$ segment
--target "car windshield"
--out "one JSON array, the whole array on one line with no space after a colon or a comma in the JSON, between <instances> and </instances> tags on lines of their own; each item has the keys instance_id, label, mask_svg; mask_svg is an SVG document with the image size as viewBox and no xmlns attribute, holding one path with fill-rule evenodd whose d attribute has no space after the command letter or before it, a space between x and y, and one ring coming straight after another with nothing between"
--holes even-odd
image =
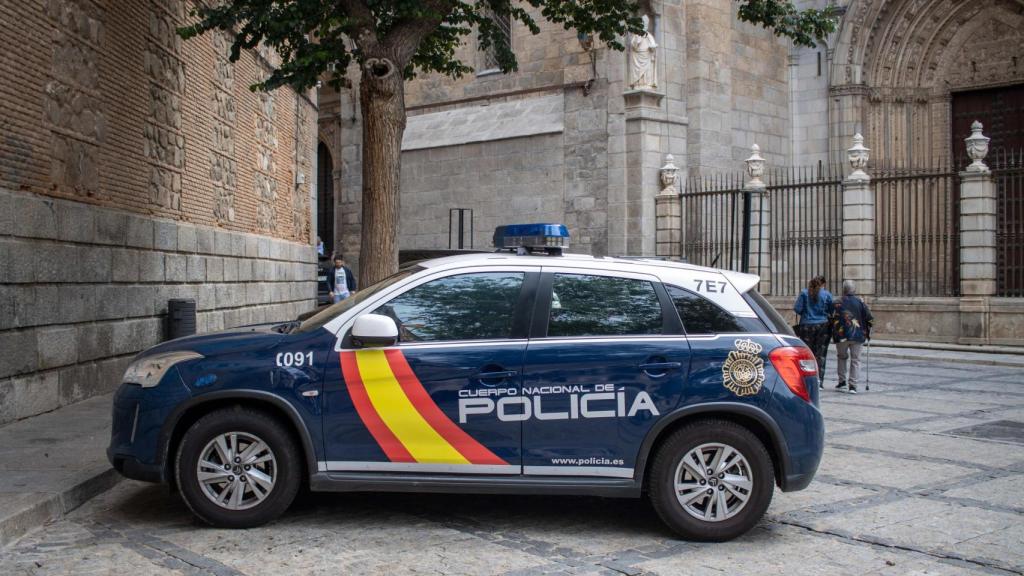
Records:
<instances>
[{"instance_id":1,"label":"car windshield","mask_svg":"<svg viewBox=\"0 0 1024 576\"><path fill-rule=\"evenodd\" d=\"M295 332L300 333L310 332L323 327L326 323L372 296L381 290L422 270L421 266L407 266L395 274L368 287L357 291L353 295L330 306L302 322Z\"/></svg>"}]
</instances>

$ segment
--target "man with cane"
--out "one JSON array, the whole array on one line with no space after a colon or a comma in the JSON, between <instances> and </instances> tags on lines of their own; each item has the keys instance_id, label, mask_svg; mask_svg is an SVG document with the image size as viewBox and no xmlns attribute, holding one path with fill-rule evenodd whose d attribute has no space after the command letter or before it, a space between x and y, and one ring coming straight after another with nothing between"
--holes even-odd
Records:
<instances>
[{"instance_id":1,"label":"man with cane","mask_svg":"<svg viewBox=\"0 0 1024 576\"><path fill-rule=\"evenodd\" d=\"M830 316L833 339L836 343L838 364L838 381L837 390L845 390L852 394L856 394L860 371L860 355L865 342L869 342L873 316L865 303L856 294L856 288L853 281L845 280L842 286L843 297L834 303ZM865 390L869 389L869 382Z\"/></svg>"}]
</instances>

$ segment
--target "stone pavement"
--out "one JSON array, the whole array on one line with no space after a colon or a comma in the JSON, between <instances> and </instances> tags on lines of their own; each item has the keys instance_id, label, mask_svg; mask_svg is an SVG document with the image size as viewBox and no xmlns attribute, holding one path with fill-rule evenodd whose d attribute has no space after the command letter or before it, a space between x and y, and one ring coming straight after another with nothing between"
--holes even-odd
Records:
<instances>
[{"instance_id":1,"label":"stone pavement","mask_svg":"<svg viewBox=\"0 0 1024 576\"><path fill-rule=\"evenodd\" d=\"M111 395L107 394L24 420L0 427L0 546L5 545L29 531L72 510L94 496L112 487L120 478L107 462L104 452L109 441L111 405Z\"/></svg>"},{"instance_id":2,"label":"stone pavement","mask_svg":"<svg viewBox=\"0 0 1024 576\"><path fill-rule=\"evenodd\" d=\"M195 523L182 502L164 487L126 481L63 518L0 551L0 574L104 574L113 573L213 575L386 573L391 574L789 574L892 575L917 574L1023 574L1024 565L1024 370L1014 367L872 357L871 392L854 396L824 390L828 447L816 479L806 491L776 495L764 521L748 535L726 544L697 544L677 540L661 525L648 505L641 501L591 498L440 495L304 494L282 519L267 527L245 531L215 530ZM834 375L834 356L828 370Z\"/></svg>"}]
</instances>

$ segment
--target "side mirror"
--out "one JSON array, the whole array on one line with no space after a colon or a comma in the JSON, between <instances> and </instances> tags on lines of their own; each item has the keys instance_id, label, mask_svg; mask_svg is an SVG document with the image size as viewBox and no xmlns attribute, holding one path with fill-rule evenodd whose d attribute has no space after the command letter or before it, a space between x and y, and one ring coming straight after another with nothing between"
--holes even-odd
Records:
<instances>
[{"instance_id":1,"label":"side mirror","mask_svg":"<svg viewBox=\"0 0 1024 576\"><path fill-rule=\"evenodd\" d=\"M389 346L395 344L398 339L398 328L393 319L387 316L375 314L366 314L356 318L351 333L354 344L361 347Z\"/></svg>"}]
</instances>

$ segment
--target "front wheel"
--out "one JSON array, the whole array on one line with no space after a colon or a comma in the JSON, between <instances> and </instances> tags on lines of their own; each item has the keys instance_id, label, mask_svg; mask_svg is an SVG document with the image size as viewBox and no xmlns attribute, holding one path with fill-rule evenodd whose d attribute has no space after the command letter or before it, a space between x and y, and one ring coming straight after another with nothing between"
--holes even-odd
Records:
<instances>
[{"instance_id":1,"label":"front wheel","mask_svg":"<svg viewBox=\"0 0 1024 576\"><path fill-rule=\"evenodd\" d=\"M217 527L244 528L258 526L274 519L286 510L296 495L301 479L299 449L289 433L276 419L262 412L237 407L212 412L196 421L186 432L181 443L176 462L177 482L187 506L202 520Z\"/></svg>"},{"instance_id":2,"label":"front wheel","mask_svg":"<svg viewBox=\"0 0 1024 576\"><path fill-rule=\"evenodd\" d=\"M685 539L700 541L726 541L744 534L758 522L769 506L774 491L774 474L771 458L762 442L746 428L730 421L718 420L701 420L687 425L673 433L660 447L653 462L648 489L649 497L657 513L666 524Z\"/></svg>"}]
</instances>

